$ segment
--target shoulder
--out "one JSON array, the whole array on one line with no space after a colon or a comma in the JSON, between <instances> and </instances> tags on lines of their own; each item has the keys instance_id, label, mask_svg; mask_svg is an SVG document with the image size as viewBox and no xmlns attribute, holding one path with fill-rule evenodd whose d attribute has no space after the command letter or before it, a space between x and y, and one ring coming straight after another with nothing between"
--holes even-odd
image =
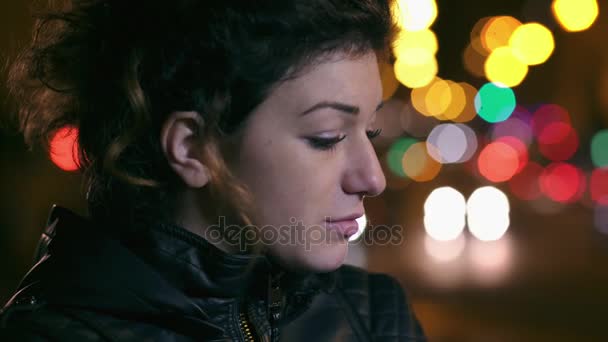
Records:
<instances>
[{"instance_id":1,"label":"shoulder","mask_svg":"<svg viewBox=\"0 0 608 342\"><path fill-rule=\"evenodd\" d=\"M347 301L352 305L354 310L360 315L367 324L374 337L388 340L392 339L414 341L424 341L424 334L409 302L407 295L397 279L390 275L382 273L370 272L362 268L350 265L343 265L337 271L337 290L342 293Z\"/></svg>"}]
</instances>

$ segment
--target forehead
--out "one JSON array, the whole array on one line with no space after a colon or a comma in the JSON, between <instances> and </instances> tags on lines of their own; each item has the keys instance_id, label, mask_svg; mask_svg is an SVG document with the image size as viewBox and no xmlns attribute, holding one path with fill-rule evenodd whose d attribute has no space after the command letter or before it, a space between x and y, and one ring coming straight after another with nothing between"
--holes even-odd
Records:
<instances>
[{"instance_id":1,"label":"forehead","mask_svg":"<svg viewBox=\"0 0 608 342\"><path fill-rule=\"evenodd\" d=\"M261 106L278 105L298 112L302 112L319 101L338 101L347 103L361 108L361 111L374 111L382 96L381 84L375 53L371 52L360 56L354 57L341 54L328 56L318 60L310 67L305 68L297 77L284 82L274 89Z\"/></svg>"}]
</instances>

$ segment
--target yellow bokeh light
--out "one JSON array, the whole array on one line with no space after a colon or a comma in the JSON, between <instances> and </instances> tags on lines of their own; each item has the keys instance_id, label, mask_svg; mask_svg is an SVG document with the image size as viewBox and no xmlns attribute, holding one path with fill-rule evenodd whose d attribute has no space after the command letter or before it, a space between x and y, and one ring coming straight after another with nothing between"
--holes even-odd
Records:
<instances>
[{"instance_id":1,"label":"yellow bokeh light","mask_svg":"<svg viewBox=\"0 0 608 342\"><path fill-rule=\"evenodd\" d=\"M483 28L480 36L482 45L487 52L491 52L498 48L509 44L509 39L514 31L520 26L522 25L520 21L510 16L500 16L498 17L494 17L487 21Z\"/></svg>"},{"instance_id":2,"label":"yellow bokeh light","mask_svg":"<svg viewBox=\"0 0 608 342\"><path fill-rule=\"evenodd\" d=\"M397 59L394 69L397 80L402 84L410 88L417 88L426 86L431 82L438 72L438 64L435 56L431 55L431 58L424 63L412 63L406 59ZM421 49L421 51L426 51L431 53L426 50ZM414 57L412 61L417 61Z\"/></svg>"},{"instance_id":3,"label":"yellow bokeh light","mask_svg":"<svg viewBox=\"0 0 608 342\"><path fill-rule=\"evenodd\" d=\"M400 27L408 31L418 31L427 29L432 25L437 17L438 11L435 0L397 0L392 3L392 10L395 21Z\"/></svg>"},{"instance_id":4,"label":"yellow bokeh light","mask_svg":"<svg viewBox=\"0 0 608 342\"><path fill-rule=\"evenodd\" d=\"M551 55L555 47L554 39L550 30L544 26L538 23L528 23L517 28L513 33L509 42L511 48L514 56L518 58L523 63L530 65L537 65L545 62Z\"/></svg>"},{"instance_id":5,"label":"yellow bokeh light","mask_svg":"<svg viewBox=\"0 0 608 342\"><path fill-rule=\"evenodd\" d=\"M485 17L478 20L472 29L470 35L471 47L481 55L486 57L489 53L483 46L481 38L482 31L488 22L495 17Z\"/></svg>"},{"instance_id":6,"label":"yellow bokeh light","mask_svg":"<svg viewBox=\"0 0 608 342\"><path fill-rule=\"evenodd\" d=\"M462 123L470 121L475 118L477 114L476 109L474 104L475 98L478 92L476 88L469 84L465 82L458 83L463 91L465 95L465 105L459 116L452 120L456 122Z\"/></svg>"},{"instance_id":7,"label":"yellow bokeh light","mask_svg":"<svg viewBox=\"0 0 608 342\"><path fill-rule=\"evenodd\" d=\"M406 58L412 49L422 49L427 50L434 55L438 49L438 42L435 33L430 30L427 29L419 31L411 31L401 30L394 41L393 48L394 53L397 59Z\"/></svg>"},{"instance_id":8,"label":"yellow bokeh light","mask_svg":"<svg viewBox=\"0 0 608 342\"><path fill-rule=\"evenodd\" d=\"M403 156L402 161L403 170L408 177L417 182L425 182L434 179L440 172L442 165L430 156L427 150L427 144L424 142L420 142L412 145Z\"/></svg>"},{"instance_id":9,"label":"yellow bokeh light","mask_svg":"<svg viewBox=\"0 0 608 342\"><path fill-rule=\"evenodd\" d=\"M379 66L380 75L382 83L383 89L383 101L387 100L394 95L399 85L399 81L397 80L395 75L393 66L391 64L384 62L380 62L378 66Z\"/></svg>"},{"instance_id":10,"label":"yellow bokeh light","mask_svg":"<svg viewBox=\"0 0 608 342\"><path fill-rule=\"evenodd\" d=\"M466 70L476 77L484 77L485 75L484 66L486 58L485 56L481 54L475 49L472 44L472 43L468 45L463 54L463 62ZM479 38L476 39L479 40Z\"/></svg>"},{"instance_id":11,"label":"yellow bokeh light","mask_svg":"<svg viewBox=\"0 0 608 342\"><path fill-rule=\"evenodd\" d=\"M446 120L454 120L460 116L465 107L467 98L464 90L459 83L448 81L449 84L450 102L448 106L442 115Z\"/></svg>"},{"instance_id":12,"label":"yellow bokeh light","mask_svg":"<svg viewBox=\"0 0 608 342\"><path fill-rule=\"evenodd\" d=\"M415 110L421 114L425 116L431 116L426 106L425 98L429 88L431 87L434 82L434 80L425 86L412 89L410 95L411 103Z\"/></svg>"},{"instance_id":13,"label":"yellow bokeh light","mask_svg":"<svg viewBox=\"0 0 608 342\"><path fill-rule=\"evenodd\" d=\"M451 97L450 86L448 82L440 79L436 79L429 88L426 94L425 99L425 105L427 109L429 114L437 117L442 116L449 106L451 101Z\"/></svg>"},{"instance_id":14,"label":"yellow bokeh light","mask_svg":"<svg viewBox=\"0 0 608 342\"><path fill-rule=\"evenodd\" d=\"M457 118L466 106L466 95L465 91L459 84L452 81L442 79L436 76L428 85L413 89L410 95L412 106L420 113L426 116L433 116L440 120L452 120Z\"/></svg>"},{"instance_id":15,"label":"yellow bokeh light","mask_svg":"<svg viewBox=\"0 0 608 342\"><path fill-rule=\"evenodd\" d=\"M426 98L429 91L434 84L438 82L444 82L440 77L434 77L428 84L422 87L415 88L410 92L411 103L415 110L421 114L425 116L433 116L428 107L427 106Z\"/></svg>"},{"instance_id":16,"label":"yellow bokeh light","mask_svg":"<svg viewBox=\"0 0 608 342\"><path fill-rule=\"evenodd\" d=\"M485 66L485 71L487 79L493 82L501 84L508 87L514 87L520 84L524 79L528 71L528 66L515 57L511 48L506 46L498 48L492 52L486 61Z\"/></svg>"},{"instance_id":17,"label":"yellow bokeh light","mask_svg":"<svg viewBox=\"0 0 608 342\"><path fill-rule=\"evenodd\" d=\"M553 13L559 23L566 31L575 32L586 30L595 22L599 13L598 4L596 0L554 0L552 6Z\"/></svg>"}]
</instances>

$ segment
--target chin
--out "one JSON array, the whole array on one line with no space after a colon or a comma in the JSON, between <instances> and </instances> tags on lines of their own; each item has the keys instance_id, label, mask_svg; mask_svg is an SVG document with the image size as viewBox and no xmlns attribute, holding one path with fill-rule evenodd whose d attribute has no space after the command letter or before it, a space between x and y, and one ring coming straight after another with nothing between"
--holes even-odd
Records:
<instances>
[{"instance_id":1,"label":"chin","mask_svg":"<svg viewBox=\"0 0 608 342\"><path fill-rule=\"evenodd\" d=\"M306 252L302 257L301 263L303 268L310 272L321 273L331 272L342 266L346 258L348 247L348 243L346 242L334 245L313 246L310 251Z\"/></svg>"}]
</instances>

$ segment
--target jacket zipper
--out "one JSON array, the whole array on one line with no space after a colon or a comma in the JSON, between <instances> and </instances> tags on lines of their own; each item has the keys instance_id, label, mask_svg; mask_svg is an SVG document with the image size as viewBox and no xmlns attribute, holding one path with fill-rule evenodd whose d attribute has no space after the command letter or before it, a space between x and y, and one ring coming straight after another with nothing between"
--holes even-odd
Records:
<instances>
[{"instance_id":1,"label":"jacket zipper","mask_svg":"<svg viewBox=\"0 0 608 342\"><path fill-rule=\"evenodd\" d=\"M276 323L278 321L282 318L282 314L284 303L284 297L282 291L280 282L282 277L284 273L282 272L279 274L274 276L270 276L267 292L268 304L269 322L271 326L271 341L278 341L279 335L279 330Z\"/></svg>"},{"instance_id":2,"label":"jacket zipper","mask_svg":"<svg viewBox=\"0 0 608 342\"><path fill-rule=\"evenodd\" d=\"M256 340L254 336L254 333L251 327L251 325L247 320L246 314L244 311L240 313L239 317L240 327L246 342L256 342Z\"/></svg>"}]
</instances>

